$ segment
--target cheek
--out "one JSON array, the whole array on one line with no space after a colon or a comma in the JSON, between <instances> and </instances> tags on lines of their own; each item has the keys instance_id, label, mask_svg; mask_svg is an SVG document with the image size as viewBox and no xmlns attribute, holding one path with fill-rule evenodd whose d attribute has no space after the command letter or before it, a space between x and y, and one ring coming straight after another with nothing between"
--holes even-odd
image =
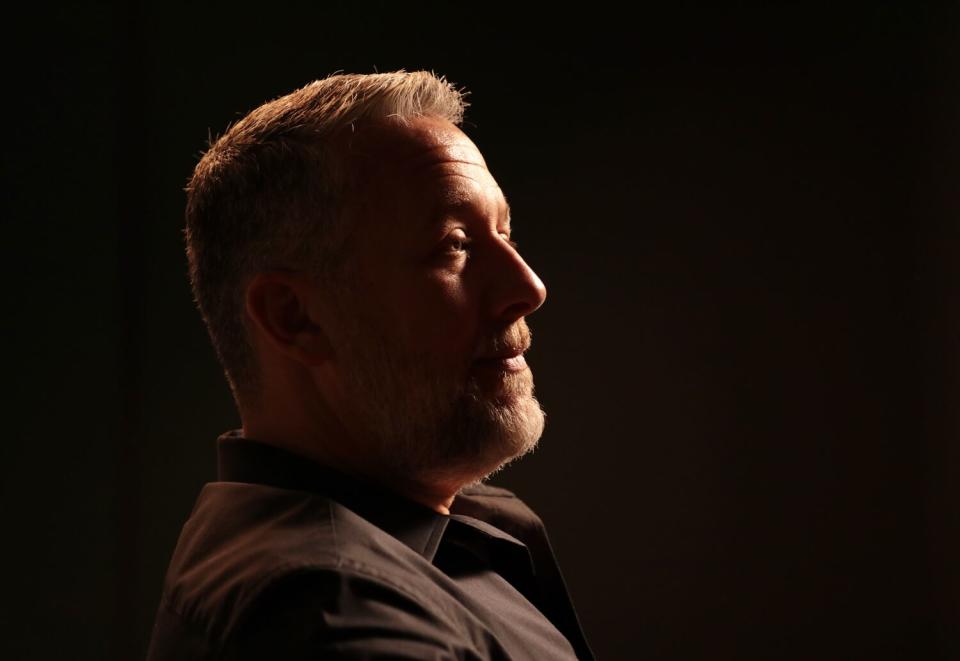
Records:
<instances>
[{"instance_id":1,"label":"cheek","mask_svg":"<svg viewBox=\"0 0 960 661\"><path fill-rule=\"evenodd\" d=\"M460 354L473 351L478 338L478 307L469 291L459 279L439 275L423 279L412 296L408 298L408 317L413 325L407 330L429 352Z\"/></svg>"}]
</instances>

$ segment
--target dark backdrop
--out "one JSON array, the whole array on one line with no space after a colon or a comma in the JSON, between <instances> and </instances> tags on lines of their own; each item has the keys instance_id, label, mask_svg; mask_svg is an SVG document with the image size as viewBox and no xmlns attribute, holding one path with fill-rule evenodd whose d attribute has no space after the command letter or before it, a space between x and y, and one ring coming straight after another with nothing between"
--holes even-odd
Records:
<instances>
[{"instance_id":1,"label":"dark backdrop","mask_svg":"<svg viewBox=\"0 0 960 661\"><path fill-rule=\"evenodd\" d=\"M188 291L181 241L183 186L207 138L261 102L337 70L433 69L472 91L467 127L511 200L519 242L550 290L547 304L530 319L537 337L531 358L549 424L539 452L495 479L525 497L546 519L589 638L604 659L942 659L960 656L960 507L958 431L958 166L960 91L957 5L881 2L846 4L670 2L670 9L508 4L347 2L101 5L36 8L6 22L3 193L5 388L2 501L3 659L137 659L144 653L166 563L199 487L214 476L214 437L239 422Z\"/></svg>"}]
</instances>

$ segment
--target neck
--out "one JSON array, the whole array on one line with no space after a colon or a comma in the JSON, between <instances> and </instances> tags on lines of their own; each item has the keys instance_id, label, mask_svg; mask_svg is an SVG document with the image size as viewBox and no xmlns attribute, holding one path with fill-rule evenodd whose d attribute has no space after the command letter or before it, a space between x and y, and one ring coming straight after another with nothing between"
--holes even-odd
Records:
<instances>
[{"instance_id":1,"label":"neck","mask_svg":"<svg viewBox=\"0 0 960 661\"><path fill-rule=\"evenodd\" d=\"M338 471L355 479L386 489L444 515L449 515L452 504L463 483L446 481L441 485L413 480L399 480L389 467L379 470L359 452L360 444L352 442L342 442L344 435L339 433L309 434L293 430L285 430L260 424L253 420L245 419L241 432L243 437L277 447Z\"/></svg>"},{"instance_id":2,"label":"neck","mask_svg":"<svg viewBox=\"0 0 960 661\"><path fill-rule=\"evenodd\" d=\"M376 483L394 492L435 511L443 515L449 516L451 507L459 490L459 487L444 488L438 487L429 487L417 484L403 484L383 479L375 481Z\"/></svg>"},{"instance_id":3,"label":"neck","mask_svg":"<svg viewBox=\"0 0 960 661\"><path fill-rule=\"evenodd\" d=\"M309 416L302 415L305 408L294 406L295 398L287 396L261 400L258 405L241 409L242 433L244 437L278 447L339 471L356 479L391 491L444 515L449 515L452 504L459 490L471 480L452 479L400 479L395 469L377 458L371 442L365 442L355 433L351 433L339 415L321 397L311 402Z\"/></svg>"}]
</instances>

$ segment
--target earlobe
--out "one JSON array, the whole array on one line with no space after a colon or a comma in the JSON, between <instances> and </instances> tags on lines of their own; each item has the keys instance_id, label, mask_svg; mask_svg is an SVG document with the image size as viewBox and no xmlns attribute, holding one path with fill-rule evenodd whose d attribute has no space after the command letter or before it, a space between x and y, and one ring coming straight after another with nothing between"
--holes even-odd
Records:
<instances>
[{"instance_id":1,"label":"earlobe","mask_svg":"<svg viewBox=\"0 0 960 661\"><path fill-rule=\"evenodd\" d=\"M300 274L289 272L262 272L253 276L246 288L245 307L252 332L274 351L305 365L317 365L329 359L331 354L331 345L319 319L315 319L311 299L315 294L315 285Z\"/></svg>"}]
</instances>

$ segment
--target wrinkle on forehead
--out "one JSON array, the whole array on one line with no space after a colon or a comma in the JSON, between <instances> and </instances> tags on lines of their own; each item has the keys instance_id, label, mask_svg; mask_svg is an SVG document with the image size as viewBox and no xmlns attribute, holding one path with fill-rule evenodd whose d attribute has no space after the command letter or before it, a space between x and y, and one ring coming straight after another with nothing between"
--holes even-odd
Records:
<instances>
[{"instance_id":1,"label":"wrinkle on forehead","mask_svg":"<svg viewBox=\"0 0 960 661\"><path fill-rule=\"evenodd\" d=\"M440 118L422 117L404 122L393 120L381 120L364 125L349 137L349 148L354 156L366 161L374 160L381 166L398 166L407 169L419 169L447 163L461 163L486 168L486 163L478 149L464 133L450 122Z\"/></svg>"},{"instance_id":2,"label":"wrinkle on forehead","mask_svg":"<svg viewBox=\"0 0 960 661\"><path fill-rule=\"evenodd\" d=\"M403 164L415 170L423 169L446 164L461 164L477 166L486 169L486 164L481 154L473 143L467 140L430 146L410 155L408 159L404 159Z\"/></svg>"}]
</instances>

